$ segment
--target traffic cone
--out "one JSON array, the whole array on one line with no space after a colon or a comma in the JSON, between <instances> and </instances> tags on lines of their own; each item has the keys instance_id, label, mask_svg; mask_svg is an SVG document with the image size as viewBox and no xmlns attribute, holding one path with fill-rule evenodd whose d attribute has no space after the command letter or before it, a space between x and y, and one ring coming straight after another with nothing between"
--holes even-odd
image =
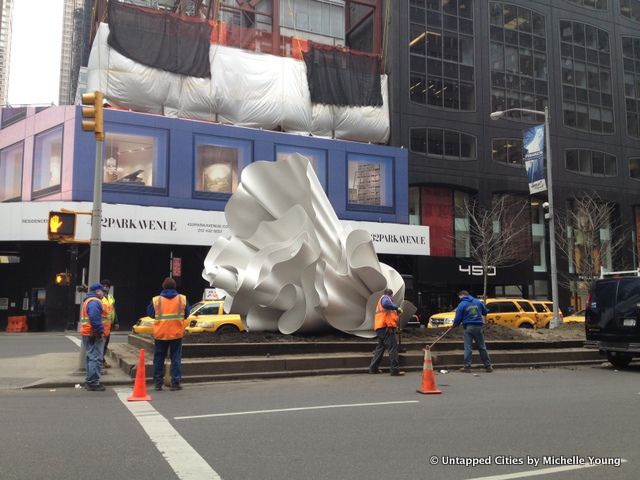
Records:
<instances>
[{"instance_id":1,"label":"traffic cone","mask_svg":"<svg viewBox=\"0 0 640 480\"><path fill-rule=\"evenodd\" d=\"M439 390L438 390L436 385L431 356L429 348L424 348L425 353L423 367L422 382L420 387L416 392L423 394L438 394L443 393Z\"/></svg>"},{"instance_id":2,"label":"traffic cone","mask_svg":"<svg viewBox=\"0 0 640 480\"><path fill-rule=\"evenodd\" d=\"M134 386L133 393L126 399L129 401L151 401L152 397L147 394L146 387L145 362L144 357L144 350L142 347L140 350L139 359Z\"/></svg>"}]
</instances>

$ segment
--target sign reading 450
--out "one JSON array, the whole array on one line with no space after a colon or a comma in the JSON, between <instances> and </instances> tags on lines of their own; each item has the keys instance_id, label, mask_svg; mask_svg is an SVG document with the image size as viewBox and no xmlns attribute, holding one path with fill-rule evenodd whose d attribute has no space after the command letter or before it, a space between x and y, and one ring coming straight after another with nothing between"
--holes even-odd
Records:
<instances>
[{"instance_id":1,"label":"sign reading 450","mask_svg":"<svg viewBox=\"0 0 640 480\"><path fill-rule=\"evenodd\" d=\"M471 276L483 276L483 267L480 265L459 265L459 272L465 273ZM487 276L496 276L496 266L487 266Z\"/></svg>"}]
</instances>

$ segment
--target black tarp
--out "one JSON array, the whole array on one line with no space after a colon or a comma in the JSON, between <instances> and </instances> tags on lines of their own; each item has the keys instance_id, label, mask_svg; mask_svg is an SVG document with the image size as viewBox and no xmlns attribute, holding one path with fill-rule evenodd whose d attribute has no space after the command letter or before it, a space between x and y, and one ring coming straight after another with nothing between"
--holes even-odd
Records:
<instances>
[{"instance_id":1,"label":"black tarp","mask_svg":"<svg viewBox=\"0 0 640 480\"><path fill-rule=\"evenodd\" d=\"M381 106L383 102L381 91L380 64L377 57L346 52L330 48L313 46L308 52L303 53L312 103L316 103L343 106Z\"/></svg>"},{"instance_id":2,"label":"black tarp","mask_svg":"<svg viewBox=\"0 0 640 480\"><path fill-rule=\"evenodd\" d=\"M168 13L148 12L136 7L123 4L112 0L109 4L108 17L109 29L108 44L121 54L139 63L171 72L196 77L210 77L209 53L211 28L210 23L199 20L185 20Z\"/></svg>"}]
</instances>

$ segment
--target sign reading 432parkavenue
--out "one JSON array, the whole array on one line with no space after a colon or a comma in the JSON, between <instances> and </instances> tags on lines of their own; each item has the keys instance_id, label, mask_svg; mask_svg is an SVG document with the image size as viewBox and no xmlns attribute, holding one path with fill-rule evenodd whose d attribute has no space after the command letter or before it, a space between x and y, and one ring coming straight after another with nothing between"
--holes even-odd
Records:
<instances>
[{"instance_id":1,"label":"sign reading 432parkavenue","mask_svg":"<svg viewBox=\"0 0 640 480\"><path fill-rule=\"evenodd\" d=\"M49 240L73 240L75 233L76 214L71 212L50 211L48 220L47 235Z\"/></svg>"}]
</instances>

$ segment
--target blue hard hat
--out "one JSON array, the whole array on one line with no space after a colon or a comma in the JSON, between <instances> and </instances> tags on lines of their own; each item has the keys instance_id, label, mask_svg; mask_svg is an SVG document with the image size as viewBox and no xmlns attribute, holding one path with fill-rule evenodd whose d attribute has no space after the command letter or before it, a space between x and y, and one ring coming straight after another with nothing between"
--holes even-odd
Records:
<instances>
[{"instance_id":1,"label":"blue hard hat","mask_svg":"<svg viewBox=\"0 0 640 480\"><path fill-rule=\"evenodd\" d=\"M106 287L100 283L94 283L89 289L89 291L93 292L99 290L103 291L105 294L107 291Z\"/></svg>"}]
</instances>

